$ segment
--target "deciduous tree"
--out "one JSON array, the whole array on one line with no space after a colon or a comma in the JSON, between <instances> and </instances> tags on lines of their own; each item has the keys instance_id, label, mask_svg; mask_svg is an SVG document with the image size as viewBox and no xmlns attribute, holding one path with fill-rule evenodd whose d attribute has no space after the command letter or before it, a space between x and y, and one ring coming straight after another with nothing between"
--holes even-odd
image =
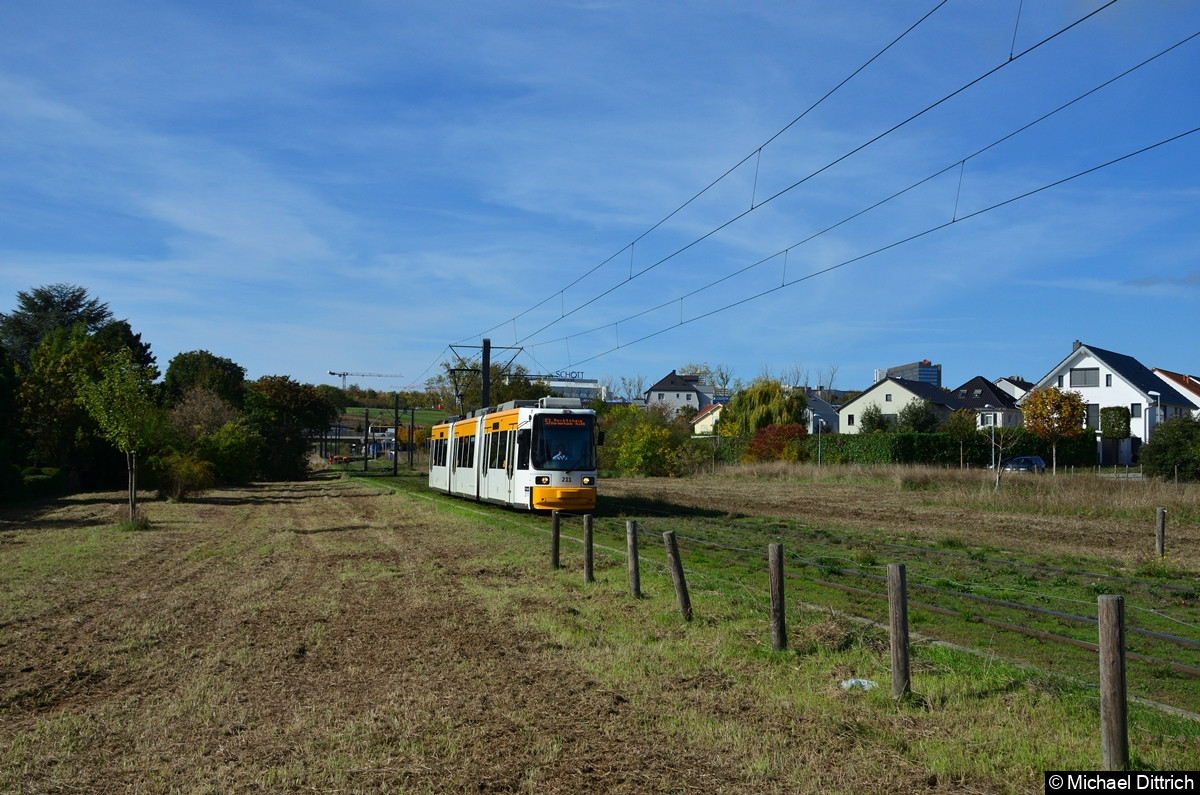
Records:
<instances>
[{"instance_id":1,"label":"deciduous tree","mask_svg":"<svg viewBox=\"0 0 1200 795\"><path fill-rule=\"evenodd\" d=\"M286 376L264 376L251 384L246 397L246 417L267 443L267 459L263 468L267 476L276 479L302 479L307 473L307 453L309 436L326 428L335 421L338 415L336 407L312 385L299 383Z\"/></svg>"},{"instance_id":2,"label":"deciduous tree","mask_svg":"<svg viewBox=\"0 0 1200 795\"><path fill-rule=\"evenodd\" d=\"M1086 405L1079 392L1065 391L1055 386L1031 391L1021 402L1024 425L1030 432L1051 445L1052 455L1052 472L1056 475L1057 445L1061 440L1077 437L1085 432Z\"/></svg>"},{"instance_id":3,"label":"deciduous tree","mask_svg":"<svg viewBox=\"0 0 1200 795\"><path fill-rule=\"evenodd\" d=\"M159 411L152 397L153 369L135 361L133 350L123 347L105 359L95 380L84 373L75 374L74 381L78 394L77 399L98 426L100 435L126 456L128 478L129 522L136 520L137 498L137 455L150 441Z\"/></svg>"},{"instance_id":4,"label":"deciduous tree","mask_svg":"<svg viewBox=\"0 0 1200 795\"><path fill-rule=\"evenodd\" d=\"M976 438L978 433L978 416L973 410L964 408L954 411L942 425L941 430L951 436L958 442L960 450L960 470L964 465L964 451L966 443Z\"/></svg>"},{"instance_id":5,"label":"deciduous tree","mask_svg":"<svg viewBox=\"0 0 1200 795\"><path fill-rule=\"evenodd\" d=\"M80 323L72 329L59 328L49 334L33 354L29 371L20 385L18 396L22 429L27 436L31 462L40 465L52 465L62 469L68 486L76 488L81 485L82 474L94 454L97 440L95 423L77 400L76 377L94 378L99 372L104 360L103 350L89 337L84 324Z\"/></svg>"},{"instance_id":6,"label":"deciduous tree","mask_svg":"<svg viewBox=\"0 0 1200 795\"><path fill-rule=\"evenodd\" d=\"M733 435L750 438L758 431L770 425L804 424L807 405L807 398L801 390L785 390L777 379L759 378L735 395L722 411L721 420L723 428Z\"/></svg>"},{"instance_id":7,"label":"deciduous tree","mask_svg":"<svg viewBox=\"0 0 1200 795\"><path fill-rule=\"evenodd\" d=\"M227 403L239 409L242 405L245 389L245 369L228 358L216 356L205 349L178 353L169 363L163 382L164 396L169 403L174 403L195 387L210 390Z\"/></svg>"}]
</instances>

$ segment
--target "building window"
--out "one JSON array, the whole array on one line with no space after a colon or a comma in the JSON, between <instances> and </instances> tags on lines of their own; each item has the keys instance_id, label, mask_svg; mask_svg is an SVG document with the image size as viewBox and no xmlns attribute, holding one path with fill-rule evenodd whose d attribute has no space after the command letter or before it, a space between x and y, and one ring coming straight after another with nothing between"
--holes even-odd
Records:
<instances>
[{"instance_id":1,"label":"building window","mask_svg":"<svg viewBox=\"0 0 1200 795\"><path fill-rule=\"evenodd\" d=\"M691 402L692 396L691 392L690 394L689 392L686 396L686 400Z\"/></svg>"},{"instance_id":2,"label":"building window","mask_svg":"<svg viewBox=\"0 0 1200 795\"><path fill-rule=\"evenodd\" d=\"M1112 387L1112 374L1105 374L1105 387Z\"/></svg>"},{"instance_id":3,"label":"building window","mask_svg":"<svg viewBox=\"0 0 1200 795\"><path fill-rule=\"evenodd\" d=\"M847 426L855 426L855 418L853 414L849 414L847 418Z\"/></svg>"},{"instance_id":4,"label":"building window","mask_svg":"<svg viewBox=\"0 0 1200 795\"><path fill-rule=\"evenodd\" d=\"M1142 404L1138 403L1130 404L1130 415L1132 419L1137 419L1142 417Z\"/></svg>"},{"instance_id":5,"label":"building window","mask_svg":"<svg viewBox=\"0 0 1200 795\"><path fill-rule=\"evenodd\" d=\"M663 393L658 393L658 400L663 401L661 400L665 400L665 394Z\"/></svg>"},{"instance_id":6,"label":"building window","mask_svg":"<svg viewBox=\"0 0 1200 795\"><path fill-rule=\"evenodd\" d=\"M1100 425L1099 420L1099 404L1086 404L1086 426L1095 429L1099 429Z\"/></svg>"},{"instance_id":7,"label":"building window","mask_svg":"<svg viewBox=\"0 0 1200 795\"><path fill-rule=\"evenodd\" d=\"M892 394L888 393L886 394L885 395L885 402L891 402L892 400Z\"/></svg>"},{"instance_id":8,"label":"building window","mask_svg":"<svg viewBox=\"0 0 1200 795\"><path fill-rule=\"evenodd\" d=\"M1070 388L1093 387L1099 387L1099 368L1072 368L1070 371Z\"/></svg>"},{"instance_id":9,"label":"building window","mask_svg":"<svg viewBox=\"0 0 1200 795\"><path fill-rule=\"evenodd\" d=\"M1060 374L1057 378L1057 387L1061 389L1064 385L1064 376Z\"/></svg>"}]
</instances>

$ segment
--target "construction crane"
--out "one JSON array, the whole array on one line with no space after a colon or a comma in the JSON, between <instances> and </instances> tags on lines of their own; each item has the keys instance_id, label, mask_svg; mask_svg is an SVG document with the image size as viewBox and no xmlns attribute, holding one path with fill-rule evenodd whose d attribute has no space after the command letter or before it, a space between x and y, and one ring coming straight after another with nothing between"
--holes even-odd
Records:
<instances>
[{"instance_id":1,"label":"construction crane","mask_svg":"<svg viewBox=\"0 0 1200 795\"><path fill-rule=\"evenodd\" d=\"M342 381L342 389L345 390L347 386L347 376L362 377L397 378L403 378L403 374L387 374L363 372L337 371L328 371L328 374L341 377Z\"/></svg>"}]
</instances>

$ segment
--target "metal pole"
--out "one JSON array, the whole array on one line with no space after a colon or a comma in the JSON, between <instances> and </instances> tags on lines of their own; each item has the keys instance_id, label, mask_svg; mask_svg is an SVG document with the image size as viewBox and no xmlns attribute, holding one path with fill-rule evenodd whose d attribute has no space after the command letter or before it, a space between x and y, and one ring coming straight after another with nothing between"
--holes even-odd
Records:
<instances>
[{"instance_id":1,"label":"metal pole","mask_svg":"<svg viewBox=\"0 0 1200 795\"><path fill-rule=\"evenodd\" d=\"M482 383L481 408L486 408L490 406L490 365L491 343L490 338L486 338L482 340Z\"/></svg>"},{"instance_id":2,"label":"metal pole","mask_svg":"<svg viewBox=\"0 0 1200 795\"><path fill-rule=\"evenodd\" d=\"M399 450L398 446L399 438L399 391L395 393L394 412L394 424L393 451L393 477L398 476L398 470Z\"/></svg>"}]
</instances>

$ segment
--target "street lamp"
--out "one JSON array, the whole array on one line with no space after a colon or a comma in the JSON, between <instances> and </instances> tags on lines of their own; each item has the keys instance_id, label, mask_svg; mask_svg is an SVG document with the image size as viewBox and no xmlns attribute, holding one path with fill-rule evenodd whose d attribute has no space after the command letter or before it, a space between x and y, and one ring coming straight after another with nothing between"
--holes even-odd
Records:
<instances>
[{"instance_id":1,"label":"street lamp","mask_svg":"<svg viewBox=\"0 0 1200 795\"><path fill-rule=\"evenodd\" d=\"M822 464L821 430L826 423L821 417L815 417L814 422L817 428L818 438L818 468L820 468Z\"/></svg>"},{"instance_id":2,"label":"street lamp","mask_svg":"<svg viewBox=\"0 0 1200 795\"><path fill-rule=\"evenodd\" d=\"M1151 407L1155 410L1150 422L1146 426L1146 437L1145 441L1149 443L1151 434L1158 422L1158 412L1160 405L1161 393L1157 391L1149 391L1148 394L1153 402Z\"/></svg>"},{"instance_id":3,"label":"street lamp","mask_svg":"<svg viewBox=\"0 0 1200 795\"><path fill-rule=\"evenodd\" d=\"M992 449L991 453L992 461L992 469L995 470L996 466L995 441L995 421L996 417L995 412L995 407L989 403L984 408L991 411L991 443Z\"/></svg>"}]
</instances>

